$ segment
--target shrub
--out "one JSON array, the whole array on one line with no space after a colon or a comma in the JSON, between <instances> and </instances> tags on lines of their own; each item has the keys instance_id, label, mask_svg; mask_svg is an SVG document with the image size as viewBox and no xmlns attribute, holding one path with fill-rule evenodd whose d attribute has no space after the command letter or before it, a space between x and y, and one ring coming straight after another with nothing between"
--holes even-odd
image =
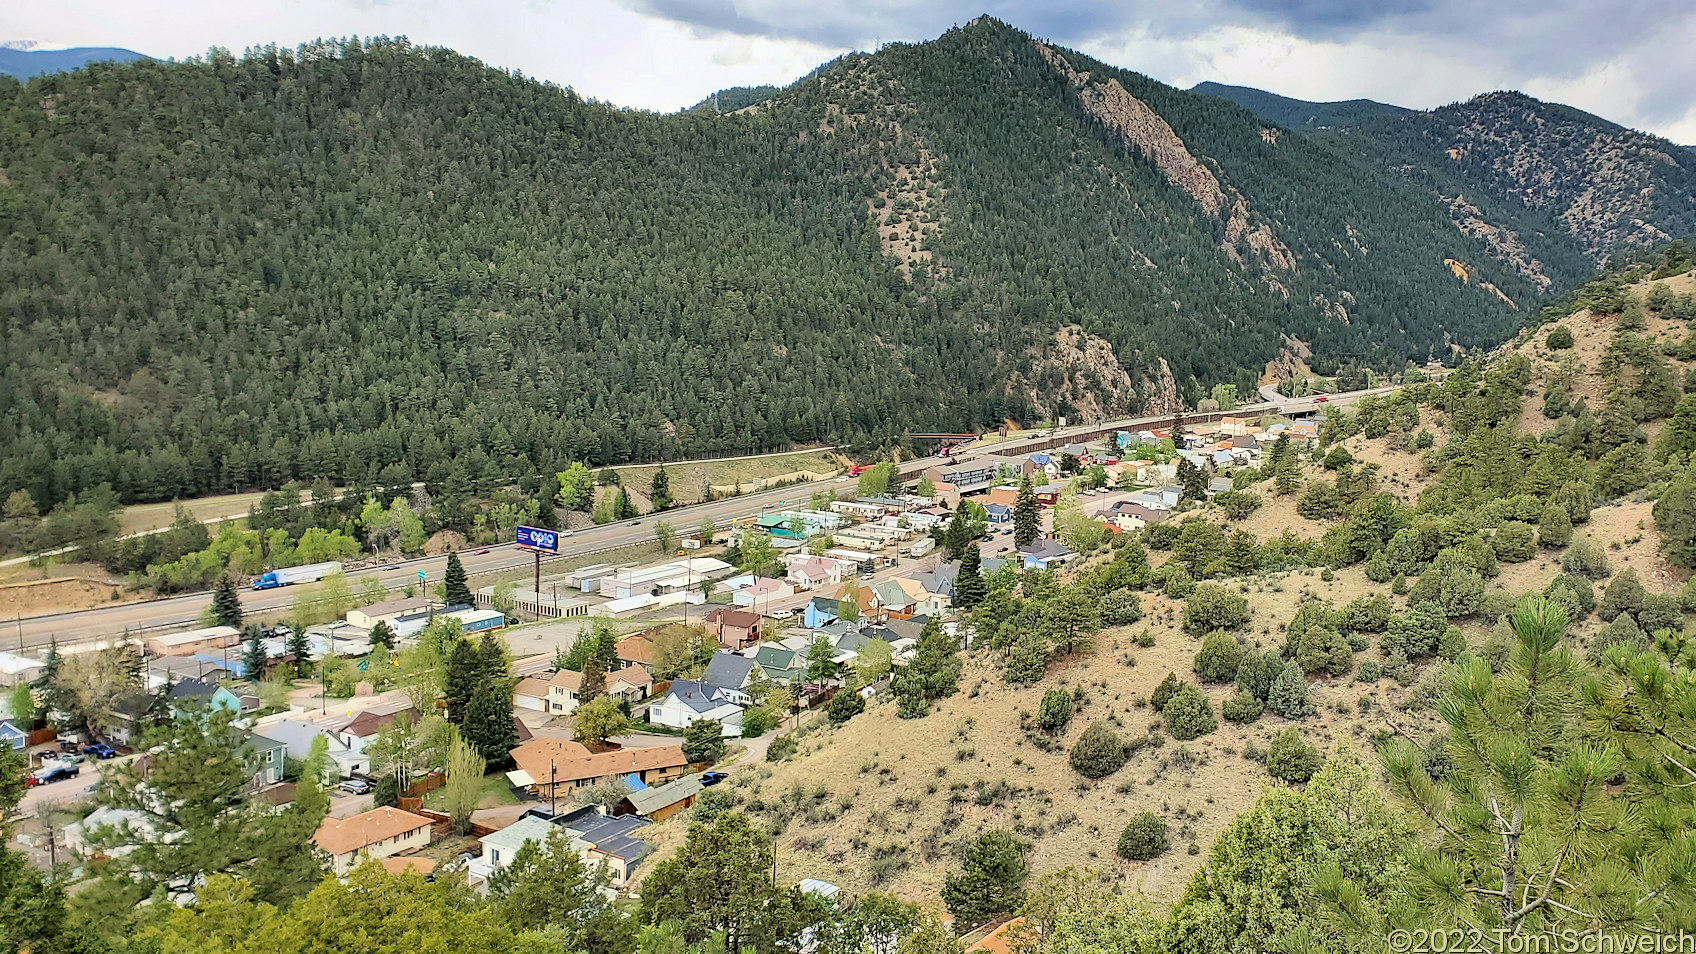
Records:
<instances>
[{"instance_id":1,"label":"shrub","mask_svg":"<svg viewBox=\"0 0 1696 954\"><path fill-rule=\"evenodd\" d=\"M1194 658L1194 670L1202 681L1208 683L1226 683L1235 680L1239 666L1245 653L1233 636L1223 631L1214 631L1205 638L1202 646Z\"/></svg>"},{"instance_id":2,"label":"shrub","mask_svg":"<svg viewBox=\"0 0 1696 954\"><path fill-rule=\"evenodd\" d=\"M1074 701L1071 693L1060 689L1051 689L1044 693L1039 706L1037 724L1042 730L1051 734L1062 731L1069 723L1074 711Z\"/></svg>"},{"instance_id":3,"label":"shrub","mask_svg":"<svg viewBox=\"0 0 1696 954\"><path fill-rule=\"evenodd\" d=\"M1250 491L1234 489L1217 494L1214 499L1214 503L1221 507L1230 520L1243 520L1261 506L1263 502L1260 496Z\"/></svg>"},{"instance_id":4,"label":"shrub","mask_svg":"<svg viewBox=\"0 0 1696 954\"><path fill-rule=\"evenodd\" d=\"M1009 649L1004 669L1004 678L1010 684L1028 684L1040 681L1046 672L1052 650L1047 640L1038 632L1027 632L1019 637Z\"/></svg>"},{"instance_id":5,"label":"shrub","mask_svg":"<svg viewBox=\"0 0 1696 954\"><path fill-rule=\"evenodd\" d=\"M838 724L844 723L865 710L865 700L853 687L844 687L833 696L828 708L828 716L831 721ZM744 726L745 730L748 715L753 714L751 710L744 714Z\"/></svg>"},{"instance_id":6,"label":"shrub","mask_svg":"<svg viewBox=\"0 0 1696 954\"><path fill-rule=\"evenodd\" d=\"M1170 569L1166 571L1163 592L1167 597L1175 599L1185 599L1195 592L1196 584L1186 568L1181 565L1169 565Z\"/></svg>"},{"instance_id":7,"label":"shrub","mask_svg":"<svg viewBox=\"0 0 1696 954\"><path fill-rule=\"evenodd\" d=\"M1610 622L1623 613L1635 614L1643 608L1646 592L1634 569L1628 568L1616 575L1606 588L1597 609L1597 614L1602 620Z\"/></svg>"},{"instance_id":8,"label":"shrub","mask_svg":"<svg viewBox=\"0 0 1696 954\"><path fill-rule=\"evenodd\" d=\"M1162 717L1172 737L1180 741L1188 741L1217 730L1217 722L1208 699L1196 686L1186 683L1176 691L1161 709Z\"/></svg>"},{"instance_id":9,"label":"shrub","mask_svg":"<svg viewBox=\"0 0 1696 954\"><path fill-rule=\"evenodd\" d=\"M1293 660L1284 666L1269 689L1266 708L1279 716L1290 719L1298 719L1312 714L1313 708L1308 697L1308 685L1299 665Z\"/></svg>"},{"instance_id":10,"label":"shrub","mask_svg":"<svg viewBox=\"0 0 1696 954\"><path fill-rule=\"evenodd\" d=\"M1536 536L1531 526L1520 522L1509 522L1500 527L1491 540L1492 548L1497 558L1502 562L1515 563L1530 561L1536 554L1537 550Z\"/></svg>"},{"instance_id":11,"label":"shrub","mask_svg":"<svg viewBox=\"0 0 1696 954\"><path fill-rule=\"evenodd\" d=\"M1158 712L1163 709L1165 704L1184 682L1172 671L1167 675L1151 694L1150 701L1151 708Z\"/></svg>"},{"instance_id":12,"label":"shrub","mask_svg":"<svg viewBox=\"0 0 1696 954\"><path fill-rule=\"evenodd\" d=\"M1394 653L1387 656L1383 665L1383 673L1403 687L1410 686L1414 678L1414 667L1407 657L1399 653Z\"/></svg>"},{"instance_id":13,"label":"shrub","mask_svg":"<svg viewBox=\"0 0 1696 954\"><path fill-rule=\"evenodd\" d=\"M1248 617L1248 605L1245 597L1216 584L1199 584L1187 601L1184 613L1184 630L1194 634L1203 634L1214 630L1236 628L1246 622Z\"/></svg>"},{"instance_id":14,"label":"shrub","mask_svg":"<svg viewBox=\"0 0 1696 954\"><path fill-rule=\"evenodd\" d=\"M1123 766L1127 758L1126 747L1115 732L1105 723L1099 722L1090 725L1070 750L1069 761L1072 768L1087 778L1096 779L1111 775Z\"/></svg>"},{"instance_id":15,"label":"shrub","mask_svg":"<svg viewBox=\"0 0 1696 954\"><path fill-rule=\"evenodd\" d=\"M1309 781L1323 764L1323 757L1316 748L1307 743L1301 732L1293 727L1278 734L1271 744L1267 759L1267 770L1272 777L1294 784Z\"/></svg>"},{"instance_id":16,"label":"shrub","mask_svg":"<svg viewBox=\"0 0 1696 954\"><path fill-rule=\"evenodd\" d=\"M1448 748L1448 739L1446 734L1440 733L1427 742L1424 752L1423 765L1426 772L1432 779L1440 781L1449 777L1453 769L1453 760Z\"/></svg>"},{"instance_id":17,"label":"shrub","mask_svg":"<svg viewBox=\"0 0 1696 954\"><path fill-rule=\"evenodd\" d=\"M1554 578L1544 592L1545 597L1561 602L1568 611L1568 619L1575 623L1586 617L1595 609L1596 601L1593 585L1583 577L1567 573L1563 573Z\"/></svg>"},{"instance_id":18,"label":"shrub","mask_svg":"<svg viewBox=\"0 0 1696 954\"><path fill-rule=\"evenodd\" d=\"M1369 597L1360 597L1345 606L1343 612L1343 628L1350 632L1381 633L1386 630L1392 614L1392 608L1389 600L1382 592Z\"/></svg>"},{"instance_id":19,"label":"shrub","mask_svg":"<svg viewBox=\"0 0 1696 954\"><path fill-rule=\"evenodd\" d=\"M1458 626L1450 625L1445 627L1439 637L1437 649L1437 657L1451 662L1467 649L1467 642L1463 632Z\"/></svg>"},{"instance_id":20,"label":"shrub","mask_svg":"<svg viewBox=\"0 0 1696 954\"><path fill-rule=\"evenodd\" d=\"M1251 696L1264 704L1268 696L1271 688L1283 668L1283 661L1276 652L1268 650L1264 652L1251 651L1246 653L1238 668L1236 682L1239 694Z\"/></svg>"},{"instance_id":21,"label":"shrub","mask_svg":"<svg viewBox=\"0 0 1696 954\"><path fill-rule=\"evenodd\" d=\"M1100 608L1101 621L1104 626L1115 626L1128 625L1143 618L1143 610L1140 595L1127 587L1111 591L1102 598Z\"/></svg>"},{"instance_id":22,"label":"shrub","mask_svg":"<svg viewBox=\"0 0 1696 954\"><path fill-rule=\"evenodd\" d=\"M1354 464L1354 457L1343 446L1335 446L1326 454L1321 465L1327 470L1338 471Z\"/></svg>"},{"instance_id":23,"label":"shrub","mask_svg":"<svg viewBox=\"0 0 1696 954\"><path fill-rule=\"evenodd\" d=\"M1228 722L1243 724L1251 723L1259 719L1265 709L1263 703L1252 694L1240 693L1225 701L1222 706L1222 715Z\"/></svg>"},{"instance_id":24,"label":"shrub","mask_svg":"<svg viewBox=\"0 0 1696 954\"><path fill-rule=\"evenodd\" d=\"M1340 676L1350 671L1353 664L1353 649L1343 637L1333 630L1317 626L1309 629L1302 637L1297 650L1297 659L1303 671L1309 673L1322 671L1333 676Z\"/></svg>"},{"instance_id":25,"label":"shrub","mask_svg":"<svg viewBox=\"0 0 1696 954\"><path fill-rule=\"evenodd\" d=\"M1408 596L1409 605L1428 603L1435 605L1447 616L1465 616L1477 611L1482 602L1485 590L1484 573L1480 571L1475 556L1456 547L1440 551L1429 568L1421 574ZM1496 559L1490 547L1484 547L1490 559Z\"/></svg>"},{"instance_id":26,"label":"shrub","mask_svg":"<svg viewBox=\"0 0 1696 954\"><path fill-rule=\"evenodd\" d=\"M1563 326L1557 326L1548 333L1545 339L1546 346L1552 350L1563 350L1572 348L1574 344L1574 338L1571 332Z\"/></svg>"},{"instance_id":27,"label":"shrub","mask_svg":"<svg viewBox=\"0 0 1696 954\"><path fill-rule=\"evenodd\" d=\"M1415 437L1414 446L1418 449L1423 450L1432 448L1434 445L1434 435L1430 430L1422 428Z\"/></svg>"},{"instance_id":28,"label":"shrub","mask_svg":"<svg viewBox=\"0 0 1696 954\"><path fill-rule=\"evenodd\" d=\"M1562 557L1561 564L1564 571L1594 581L1606 579L1613 574L1611 564L1604 550L1586 537L1579 537L1573 541Z\"/></svg>"},{"instance_id":29,"label":"shrub","mask_svg":"<svg viewBox=\"0 0 1696 954\"><path fill-rule=\"evenodd\" d=\"M1362 683L1375 683L1383 677L1382 665L1375 660L1365 659L1360 662L1356 675L1356 681Z\"/></svg>"},{"instance_id":30,"label":"shrub","mask_svg":"<svg viewBox=\"0 0 1696 954\"><path fill-rule=\"evenodd\" d=\"M1408 587L1405 574L1397 573L1392 581L1391 594L1398 596L1405 595L1408 591Z\"/></svg>"},{"instance_id":31,"label":"shrub","mask_svg":"<svg viewBox=\"0 0 1696 954\"><path fill-rule=\"evenodd\" d=\"M1413 606L1406 612L1393 619L1379 642L1386 656L1400 655L1410 660L1429 657L1436 654L1441 635L1447 624L1444 616L1432 604L1422 603Z\"/></svg>"},{"instance_id":32,"label":"shrub","mask_svg":"<svg viewBox=\"0 0 1696 954\"><path fill-rule=\"evenodd\" d=\"M1676 632L1682 629L1683 621L1683 609L1678 596L1674 594L1647 594L1643 599L1642 606L1636 614L1636 622L1645 633L1653 633L1659 630L1670 630Z\"/></svg>"},{"instance_id":33,"label":"shrub","mask_svg":"<svg viewBox=\"0 0 1696 954\"><path fill-rule=\"evenodd\" d=\"M1143 861L1152 859L1165 852L1168 847L1166 822L1151 812L1141 812L1133 817L1123 830L1118 841L1117 853L1126 860Z\"/></svg>"},{"instance_id":34,"label":"shrub","mask_svg":"<svg viewBox=\"0 0 1696 954\"><path fill-rule=\"evenodd\" d=\"M1559 548L1569 545L1573 535L1573 527L1569 516L1564 508L1557 504L1551 502L1546 508L1539 523L1537 537L1540 546L1551 548Z\"/></svg>"},{"instance_id":35,"label":"shrub","mask_svg":"<svg viewBox=\"0 0 1696 954\"><path fill-rule=\"evenodd\" d=\"M798 747L797 741L789 734L785 734L774 739L769 746L766 755L766 762L781 762L794 755Z\"/></svg>"}]
</instances>

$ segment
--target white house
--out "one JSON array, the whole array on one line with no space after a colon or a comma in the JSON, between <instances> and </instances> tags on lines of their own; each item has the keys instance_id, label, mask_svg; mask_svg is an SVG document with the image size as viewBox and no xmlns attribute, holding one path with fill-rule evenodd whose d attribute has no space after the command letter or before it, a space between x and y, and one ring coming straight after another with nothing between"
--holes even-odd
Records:
<instances>
[{"instance_id":1,"label":"white house","mask_svg":"<svg viewBox=\"0 0 1696 954\"><path fill-rule=\"evenodd\" d=\"M761 579L735 591L733 595L733 601L735 605L763 610L770 606L771 601L792 596L797 592L794 584L786 580L774 579Z\"/></svg>"},{"instance_id":2,"label":"white house","mask_svg":"<svg viewBox=\"0 0 1696 954\"><path fill-rule=\"evenodd\" d=\"M546 843L548 836L558 828L544 818L526 814L512 824L480 838L481 856L471 861L467 868L468 875L473 879L486 880L497 871L510 866L525 843L536 842L540 846Z\"/></svg>"},{"instance_id":3,"label":"white house","mask_svg":"<svg viewBox=\"0 0 1696 954\"><path fill-rule=\"evenodd\" d=\"M720 721L724 726L726 736L740 735L742 709L733 700L732 691L687 680L678 680L673 682L666 696L648 708L648 721L673 728L686 728L696 721L707 719Z\"/></svg>"}]
</instances>

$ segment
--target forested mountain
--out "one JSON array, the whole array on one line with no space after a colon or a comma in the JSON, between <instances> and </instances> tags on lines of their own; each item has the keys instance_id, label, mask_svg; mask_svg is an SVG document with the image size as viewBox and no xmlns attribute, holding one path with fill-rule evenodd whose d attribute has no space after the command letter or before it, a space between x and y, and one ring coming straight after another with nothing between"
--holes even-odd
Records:
<instances>
[{"instance_id":1,"label":"forested mountain","mask_svg":"<svg viewBox=\"0 0 1696 954\"><path fill-rule=\"evenodd\" d=\"M177 64L142 61L0 84L0 427L0 494L23 487L44 504L108 482L123 499L153 500L321 477L358 484L414 476L454 490L481 489L582 458L598 463L772 449L824 439L872 449L910 430L949 430L1058 413L1093 417L1196 400L1217 382L1252 387L1268 360L1299 353L1322 373L1350 361L1387 368L1501 341L1535 305L1541 287L1483 234L1460 229L1423 183L1383 174L1379 159L1274 129L1241 107L1107 66L983 17L936 40L842 58L751 110L662 116L608 107L445 51L394 41L327 43ZM1588 268L1575 252L1561 262L1560 276Z\"/></svg>"},{"instance_id":2,"label":"forested mountain","mask_svg":"<svg viewBox=\"0 0 1696 954\"><path fill-rule=\"evenodd\" d=\"M128 62L143 58L143 54L121 48L85 47L51 50L40 50L0 44L0 74L26 80L38 75L79 69L95 62Z\"/></svg>"},{"instance_id":3,"label":"forested mountain","mask_svg":"<svg viewBox=\"0 0 1696 954\"><path fill-rule=\"evenodd\" d=\"M726 113L733 112L769 100L778 94L782 88L774 85L762 85L749 87L731 87L720 90L705 98L690 108L690 112Z\"/></svg>"},{"instance_id":4,"label":"forested mountain","mask_svg":"<svg viewBox=\"0 0 1696 954\"><path fill-rule=\"evenodd\" d=\"M1572 107L1543 102L1517 92L1493 92L1424 113L1361 100L1324 104L1308 103L1249 88L1204 82L1193 89L1231 100L1284 127L1311 130L1328 145L1400 172L1450 207L1456 225L1491 242L1498 255L1516 263L1523 273L1544 287L1572 284L1618 249L1655 245L1696 231L1696 153L1655 136L1634 131Z\"/></svg>"},{"instance_id":5,"label":"forested mountain","mask_svg":"<svg viewBox=\"0 0 1696 954\"><path fill-rule=\"evenodd\" d=\"M1354 126L1369 120L1413 114L1415 110L1365 99L1325 102L1314 102L1287 97L1254 88L1206 81L1192 87L1191 91L1220 97L1237 103L1269 121L1293 130L1309 130L1321 128Z\"/></svg>"}]
</instances>

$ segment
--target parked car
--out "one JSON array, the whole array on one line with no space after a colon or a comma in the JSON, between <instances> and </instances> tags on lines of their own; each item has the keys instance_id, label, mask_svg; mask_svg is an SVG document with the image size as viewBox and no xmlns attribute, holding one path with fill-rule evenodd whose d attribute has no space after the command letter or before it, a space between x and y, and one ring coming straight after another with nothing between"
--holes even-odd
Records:
<instances>
[{"instance_id":1,"label":"parked car","mask_svg":"<svg viewBox=\"0 0 1696 954\"><path fill-rule=\"evenodd\" d=\"M352 778L339 784L338 789L349 794L358 795L369 794L373 789L372 783L364 779Z\"/></svg>"},{"instance_id":2,"label":"parked car","mask_svg":"<svg viewBox=\"0 0 1696 954\"><path fill-rule=\"evenodd\" d=\"M794 615L793 609L779 609L771 612L771 618L779 620L786 620L791 619Z\"/></svg>"},{"instance_id":3,"label":"parked car","mask_svg":"<svg viewBox=\"0 0 1696 954\"><path fill-rule=\"evenodd\" d=\"M718 771L701 773L700 780L704 786L712 786L724 781L727 777L727 773Z\"/></svg>"},{"instance_id":4,"label":"parked car","mask_svg":"<svg viewBox=\"0 0 1696 954\"><path fill-rule=\"evenodd\" d=\"M104 760L117 757L119 753L114 747L106 743L93 743L83 746L82 753L98 760Z\"/></svg>"},{"instance_id":5,"label":"parked car","mask_svg":"<svg viewBox=\"0 0 1696 954\"><path fill-rule=\"evenodd\" d=\"M57 765L38 770L33 776L35 785L47 784L74 777L80 774L80 765Z\"/></svg>"},{"instance_id":6,"label":"parked car","mask_svg":"<svg viewBox=\"0 0 1696 954\"><path fill-rule=\"evenodd\" d=\"M73 765L85 762L87 757L83 755L74 753L51 753L43 757L45 761L49 761L59 765Z\"/></svg>"}]
</instances>

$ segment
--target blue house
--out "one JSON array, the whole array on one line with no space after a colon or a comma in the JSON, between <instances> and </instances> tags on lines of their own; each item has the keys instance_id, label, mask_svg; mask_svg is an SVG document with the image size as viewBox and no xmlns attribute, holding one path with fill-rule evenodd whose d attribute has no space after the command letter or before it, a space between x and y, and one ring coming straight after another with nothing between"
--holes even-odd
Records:
<instances>
[{"instance_id":1,"label":"blue house","mask_svg":"<svg viewBox=\"0 0 1696 954\"><path fill-rule=\"evenodd\" d=\"M984 506L990 524L1005 524L1012 520L1013 508L999 503L990 503Z\"/></svg>"},{"instance_id":2,"label":"blue house","mask_svg":"<svg viewBox=\"0 0 1696 954\"><path fill-rule=\"evenodd\" d=\"M27 747L27 732L11 720L6 720L0 720L0 747L8 747L21 750Z\"/></svg>"},{"instance_id":3,"label":"blue house","mask_svg":"<svg viewBox=\"0 0 1696 954\"><path fill-rule=\"evenodd\" d=\"M837 620L839 616L839 600L820 597L815 597L807 605L803 614L803 624L809 628L816 628Z\"/></svg>"},{"instance_id":4,"label":"blue house","mask_svg":"<svg viewBox=\"0 0 1696 954\"><path fill-rule=\"evenodd\" d=\"M169 698L173 717L179 717L201 706L206 712L227 711L233 717L240 716L242 709L240 698L229 690L213 682L197 679L185 679L171 687Z\"/></svg>"}]
</instances>

